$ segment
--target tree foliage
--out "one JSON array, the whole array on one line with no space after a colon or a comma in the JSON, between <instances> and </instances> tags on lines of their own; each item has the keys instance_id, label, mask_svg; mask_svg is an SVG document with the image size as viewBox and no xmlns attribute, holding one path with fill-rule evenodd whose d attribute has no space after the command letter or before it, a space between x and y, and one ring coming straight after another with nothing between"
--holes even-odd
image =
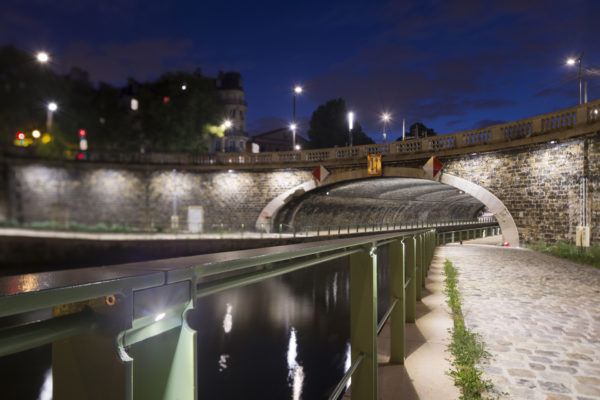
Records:
<instances>
[{"instance_id":1,"label":"tree foliage","mask_svg":"<svg viewBox=\"0 0 600 400\"><path fill-rule=\"evenodd\" d=\"M310 122L308 134L311 148L324 148L340 146L347 146L349 141L349 129L347 117L348 112L345 101L341 98L330 100L323 105L319 106L313 113ZM352 145L370 144L375 143L364 132L360 124L355 122L352 131Z\"/></svg>"},{"instance_id":2,"label":"tree foliage","mask_svg":"<svg viewBox=\"0 0 600 400\"><path fill-rule=\"evenodd\" d=\"M164 74L155 81L140 83L130 80L126 87L120 89L101 82L95 87L89 80L87 71L74 67L68 75L60 75L51 70L51 66L38 63L32 54L19 50L13 46L0 47L0 146L11 146L17 132L24 132L30 137L34 128L47 133L52 140L48 143L34 142L41 154L48 156L62 156L66 150L78 150L79 129L85 129L90 150L149 151L201 151L226 113L218 95L213 79L205 77L198 71L191 73L181 72ZM58 110L54 113L50 133L46 130L47 103L54 100L58 105ZM139 101L139 111L133 111L130 106L132 97Z\"/></svg>"}]
</instances>

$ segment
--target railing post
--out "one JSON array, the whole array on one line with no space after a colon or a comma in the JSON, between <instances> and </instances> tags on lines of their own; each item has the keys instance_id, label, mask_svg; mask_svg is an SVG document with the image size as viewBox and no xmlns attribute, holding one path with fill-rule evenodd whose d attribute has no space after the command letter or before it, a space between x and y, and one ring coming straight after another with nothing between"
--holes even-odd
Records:
<instances>
[{"instance_id":1,"label":"railing post","mask_svg":"<svg viewBox=\"0 0 600 400\"><path fill-rule=\"evenodd\" d=\"M406 279L409 283L405 290L406 306L406 322L414 323L416 319L416 260L415 255L416 241L413 235L404 239L405 249L405 267Z\"/></svg>"},{"instance_id":2,"label":"railing post","mask_svg":"<svg viewBox=\"0 0 600 400\"><path fill-rule=\"evenodd\" d=\"M389 256L390 264L390 304L399 299L390 316L390 336L391 344L390 362L394 364L403 364L405 356L405 323L406 319L405 302L405 246L403 241L399 240L390 244L390 252Z\"/></svg>"},{"instance_id":3,"label":"railing post","mask_svg":"<svg viewBox=\"0 0 600 400\"><path fill-rule=\"evenodd\" d=\"M372 252L363 251L350 256L350 300L351 316L350 320L351 336L351 357L353 362L358 358L360 354L364 354L364 358L352 376L352 399L377 399L377 266L377 256Z\"/></svg>"},{"instance_id":4,"label":"railing post","mask_svg":"<svg viewBox=\"0 0 600 400\"><path fill-rule=\"evenodd\" d=\"M424 273L423 271L422 244L422 236L423 235L419 234L415 236L416 245L415 248L415 253L416 275L416 300L422 300L422 285Z\"/></svg>"},{"instance_id":5,"label":"railing post","mask_svg":"<svg viewBox=\"0 0 600 400\"><path fill-rule=\"evenodd\" d=\"M176 319L179 324L175 327L157 335L152 331L152 336L130 346L129 353L132 357L133 380L132 384L133 400L152 399L195 399L197 395L197 365L196 332L187 325L185 314L193 308L194 301L188 298L186 302L177 307L178 311L172 315L165 316L155 324L168 323L168 319ZM187 281L146 290L146 297L140 302L141 296L136 296L134 300L134 313L137 313L136 309L150 311L158 298L176 299L180 297L195 296L194 285Z\"/></svg>"}]
</instances>

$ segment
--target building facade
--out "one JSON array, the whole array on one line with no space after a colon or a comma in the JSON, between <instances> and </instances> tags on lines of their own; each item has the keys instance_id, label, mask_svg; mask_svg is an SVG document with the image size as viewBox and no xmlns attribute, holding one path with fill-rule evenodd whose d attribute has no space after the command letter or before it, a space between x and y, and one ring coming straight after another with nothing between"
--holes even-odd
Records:
<instances>
[{"instance_id":1,"label":"building facade","mask_svg":"<svg viewBox=\"0 0 600 400\"><path fill-rule=\"evenodd\" d=\"M247 103L244 98L244 93L241 74L234 72L230 72L224 73L220 71L215 83L218 90L219 95L225 106L228 119L231 123L231 126L225 130L225 135L221 138L215 139L211 142L210 149L211 152L220 152L241 153L246 151L246 144L248 141L248 134L246 131L246 119Z\"/></svg>"}]
</instances>

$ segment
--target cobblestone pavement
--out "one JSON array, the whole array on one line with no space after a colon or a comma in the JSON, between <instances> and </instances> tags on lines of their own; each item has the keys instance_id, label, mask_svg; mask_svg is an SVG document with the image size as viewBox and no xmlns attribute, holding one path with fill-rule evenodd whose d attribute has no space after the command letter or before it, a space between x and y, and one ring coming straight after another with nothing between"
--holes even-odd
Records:
<instances>
[{"instance_id":1,"label":"cobblestone pavement","mask_svg":"<svg viewBox=\"0 0 600 400\"><path fill-rule=\"evenodd\" d=\"M489 378L500 391L508 393L506 397L511 399L574 400L600 399L600 270L525 249L470 244L460 245L453 244L437 248L437 255L452 262L459 272L459 289L463 297L463 311L467 326L482 336L492 357L484 367L484 378Z\"/></svg>"}]
</instances>

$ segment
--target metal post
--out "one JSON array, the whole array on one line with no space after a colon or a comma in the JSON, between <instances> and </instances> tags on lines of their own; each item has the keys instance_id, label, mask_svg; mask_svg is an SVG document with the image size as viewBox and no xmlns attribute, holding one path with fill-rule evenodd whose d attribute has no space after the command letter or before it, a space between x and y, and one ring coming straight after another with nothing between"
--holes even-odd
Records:
<instances>
[{"instance_id":1,"label":"metal post","mask_svg":"<svg viewBox=\"0 0 600 400\"><path fill-rule=\"evenodd\" d=\"M365 251L350 256L350 282L351 316L350 326L351 330L351 357L353 362L358 358L360 354L364 354L364 358L352 376L352 399L377 399L377 266L377 258L376 254Z\"/></svg>"},{"instance_id":2,"label":"metal post","mask_svg":"<svg viewBox=\"0 0 600 400\"><path fill-rule=\"evenodd\" d=\"M405 247L405 266L406 280L408 284L405 291L406 305L406 322L414 323L416 319L416 275L416 256L415 258L416 242L414 236L409 237L404 239Z\"/></svg>"},{"instance_id":3,"label":"metal post","mask_svg":"<svg viewBox=\"0 0 600 400\"><path fill-rule=\"evenodd\" d=\"M390 325L391 353L390 362L394 364L403 364L405 355L405 322L406 318L405 305L405 260L404 256L405 252L405 246L403 242L399 240L390 244L390 252L389 256L390 264L390 305L395 299L399 299L390 316Z\"/></svg>"},{"instance_id":4,"label":"metal post","mask_svg":"<svg viewBox=\"0 0 600 400\"><path fill-rule=\"evenodd\" d=\"M415 248L415 253L416 275L416 300L422 300L422 285L424 272L423 274L422 251L422 236L419 234L415 236L416 245Z\"/></svg>"}]
</instances>

